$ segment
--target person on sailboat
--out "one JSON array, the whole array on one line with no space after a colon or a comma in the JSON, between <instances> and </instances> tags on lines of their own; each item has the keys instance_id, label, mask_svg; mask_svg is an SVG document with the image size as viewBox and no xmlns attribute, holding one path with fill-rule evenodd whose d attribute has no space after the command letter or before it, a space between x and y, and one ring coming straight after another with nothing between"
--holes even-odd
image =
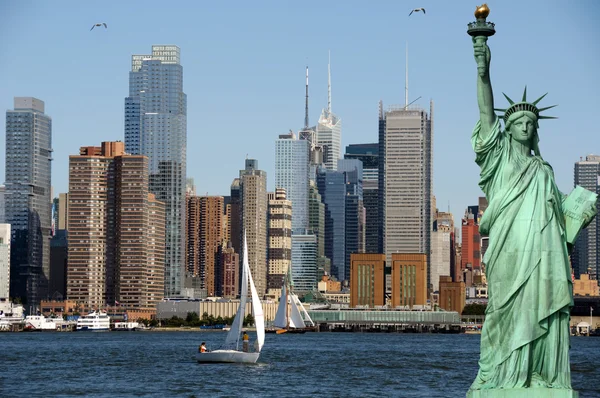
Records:
<instances>
[{"instance_id":1,"label":"person on sailboat","mask_svg":"<svg viewBox=\"0 0 600 398\"><path fill-rule=\"evenodd\" d=\"M206 346L206 343L204 342L203 341L199 347L199 352L202 353L208 352L208 350Z\"/></svg>"},{"instance_id":2,"label":"person on sailboat","mask_svg":"<svg viewBox=\"0 0 600 398\"><path fill-rule=\"evenodd\" d=\"M247 333L245 331L243 334L243 352L248 352L249 346L249 337Z\"/></svg>"}]
</instances>

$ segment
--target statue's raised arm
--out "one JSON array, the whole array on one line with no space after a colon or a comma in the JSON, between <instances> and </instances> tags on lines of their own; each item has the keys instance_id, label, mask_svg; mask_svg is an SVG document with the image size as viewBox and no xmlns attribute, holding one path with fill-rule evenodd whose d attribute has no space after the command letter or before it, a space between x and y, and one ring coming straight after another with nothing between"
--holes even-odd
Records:
<instances>
[{"instance_id":1,"label":"statue's raised arm","mask_svg":"<svg viewBox=\"0 0 600 398\"><path fill-rule=\"evenodd\" d=\"M477 63L478 74L477 79L477 94L480 113L481 129L480 135L483 139L489 134L495 122L496 116L494 112L494 105L493 94L489 71L490 67L491 53L487 43L487 37L483 36L477 36L472 39L473 43L475 59Z\"/></svg>"}]
</instances>

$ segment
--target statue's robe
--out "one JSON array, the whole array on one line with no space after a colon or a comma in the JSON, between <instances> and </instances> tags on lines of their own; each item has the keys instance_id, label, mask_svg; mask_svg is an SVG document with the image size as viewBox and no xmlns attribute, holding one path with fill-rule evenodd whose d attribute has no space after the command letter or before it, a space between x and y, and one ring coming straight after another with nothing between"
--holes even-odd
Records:
<instances>
[{"instance_id":1,"label":"statue's robe","mask_svg":"<svg viewBox=\"0 0 600 398\"><path fill-rule=\"evenodd\" d=\"M539 156L526 157L511 150L509 134L501 129L497 118L488 137L480 137L481 123L477 123L472 136L472 143L481 172L479 184L486 196L489 204L480 222L480 233L489 235L489 246L484 257L489 297L481 338L480 369L471 389L540 387L571 388L569 360L569 326L570 308L573 304L571 272L566 243L565 224L562 206L563 196L557 188L552 167Z\"/></svg>"}]
</instances>

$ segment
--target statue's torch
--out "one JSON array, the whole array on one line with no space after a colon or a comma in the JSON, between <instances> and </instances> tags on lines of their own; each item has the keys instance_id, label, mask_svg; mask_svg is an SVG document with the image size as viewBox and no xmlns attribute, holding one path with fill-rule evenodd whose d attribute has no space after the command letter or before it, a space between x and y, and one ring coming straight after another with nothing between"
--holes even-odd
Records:
<instances>
[{"instance_id":1,"label":"statue's torch","mask_svg":"<svg viewBox=\"0 0 600 398\"><path fill-rule=\"evenodd\" d=\"M488 37L495 34L495 24L491 22L487 22L486 19L490 11L486 3L477 7L475 13L476 21L469 23L467 33L472 36L477 44L482 44L486 42ZM485 55L481 55L477 57L478 72L481 77L486 73L486 64Z\"/></svg>"}]
</instances>

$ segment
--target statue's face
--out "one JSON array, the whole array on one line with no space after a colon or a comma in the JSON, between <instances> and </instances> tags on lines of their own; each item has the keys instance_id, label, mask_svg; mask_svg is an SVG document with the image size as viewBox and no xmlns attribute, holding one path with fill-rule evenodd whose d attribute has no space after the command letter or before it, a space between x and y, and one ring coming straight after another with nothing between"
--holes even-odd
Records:
<instances>
[{"instance_id":1,"label":"statue's face","mask_svg":"<svg viewBox=\"0 0 600 398\"><path fill-rule=\"evenodd\" d=\"M510 128L510 132L513 139L518 142L525 145L531 147L532 139L536 131L536 121L527 115L525 114L516 119L511 125Z\"/></svg>"}]
</instances>

